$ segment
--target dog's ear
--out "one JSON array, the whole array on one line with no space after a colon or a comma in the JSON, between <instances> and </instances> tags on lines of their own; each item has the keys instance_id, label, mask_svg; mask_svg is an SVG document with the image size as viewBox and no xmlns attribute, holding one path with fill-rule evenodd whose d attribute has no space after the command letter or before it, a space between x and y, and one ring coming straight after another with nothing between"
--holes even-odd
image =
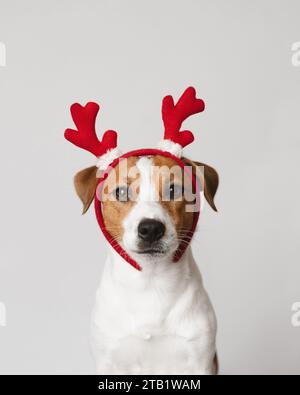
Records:
<instances>
[{"instance_id":1,"label":"dog's ear","mask_svg":"<svg viewBox=\"0 0 300 395\"><path fill-rule=\"evenodd\" d=\"M214 202L214 198L218 187L219 181L219 177L217 171L212 167L206 164L199 162L194 161L184 158L183 159L188 166L192 166L193 172L198 178L202 187L204 190L204 195L207 201L213 210L217 212L217 209ZM204 181L203 179L204 176Z\"/></svg>"},{"instance_id":2,"label":"dog's ear","mask_svg":"<svg viewBox=\"0 0 300 395\"><path fill-rule=\"evenodd\" d=\"M91 167L87 168L80 171L74 176L74 183L77 194L81 200L83 204L83 209L82 214L86 213L92 202L94 198L98 181L100 176L97 173L98 169L95 165Z\"/></svg>"}]
</instances>

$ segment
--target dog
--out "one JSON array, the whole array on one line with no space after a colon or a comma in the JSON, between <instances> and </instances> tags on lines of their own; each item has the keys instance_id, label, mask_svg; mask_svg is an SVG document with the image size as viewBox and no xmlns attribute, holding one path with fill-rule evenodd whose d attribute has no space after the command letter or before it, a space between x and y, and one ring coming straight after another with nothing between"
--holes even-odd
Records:
<instances>
[{"instance_id":1,"label":"dog","mask_svg":"<svg viewBox=\"0 0 300 395\"><path fill-rule=\"evenodd\" d=\"M175 190L170 201L155 200L157 183L154 179L152 167L171 168L176 164L171 159L156 155L152 157L130 157L127 171L137 176L133 180L126 174L120 174L115 186L119 199L111 200L107 199L103 204L103 215L106 226L116 241L121 244L125 251L141 265L143 271L137 271L129 265L124 263L123 258L110 246L97 296L92 321L92 333L94 354L96 361L98 374L188 374L211 375L217 373L216 340L216 317L208 296L203 286L201 275L189 246L180 260L174 264L172 257L183 237L189 234L192 224L194 214L185 210L186 201L177 201ZM86 212L94 198L97 184L97 167L92 167L78 173L75 177L75 188ZM218 173L211 167L205 164L184 160L196 170L197 166L204 167L204 194L211 207L215 210L214 198L218 185ZM132 182L138 182L138 195L135 202L126 197ZM106 180L103 190L110 182L110 175ZM159 194L165 188L161 182ZM124 201L120 201L121 194L126 195Z\"/></svg>"},{"instance_id":2,"label":"dog","mask_svg":"<svg viewBox=\"0 0 300 395\"><path fill-rule=\"evenodd\" d=\"M113 131L105 131L101 142L96 137L95 122L99 107L96 103L88 103L85 107L75 103L71 108L72 116L78 130L69 129L65 130L65 137L74 144L91 152L98 158L97 166L92 166L77 173L74 180L76 191L83 204L84 214L94 200L98 223L108 242L108 251L92 317L92 344L98 374L180 374L213 375L218 373L218 363L216 351L216 317L211 303L203 284L200 272L193 256L190 243L197 224L204 197L213 210L217 210L214 201L219 181L217 172L211 166L182 157L182 148L193 141L193 134L189 131L180 131L182 122L191 115L204 110L204 102L196 97L195 89L189 86L175 105L172 96L166 96L163 101L162 112L165 129L164 138L157 149L142 149L121 155L117 148L117 134Z\"/></svg>"}]
</instances>

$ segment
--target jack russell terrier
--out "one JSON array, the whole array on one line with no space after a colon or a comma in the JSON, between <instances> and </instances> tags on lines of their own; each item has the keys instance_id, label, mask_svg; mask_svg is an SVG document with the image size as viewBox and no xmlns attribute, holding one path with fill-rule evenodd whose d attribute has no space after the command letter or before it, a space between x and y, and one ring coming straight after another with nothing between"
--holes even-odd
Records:
<instances>
[{"instance_id":1,"label":"jack russell terrier","mask_svg":"<svg viewBox=\"0 0 300 395\"><path fill-rule=\"evenodd\" d=\"M192 253L190 243L198 222L203 195L215 211L214 197L218 186L218 174L211 166L182 158L182 148L193 141L193 134L188 130L180 131L182 122L190 116L204 110L204 100L197 99L194 88L189 87L175 105L172 96L166 96L163 101L162 114L165 128L164 139L157 149L141 149L122 155L118 149L116 131L106 131L101 142L96 137L95 122L99 107L96 103L88 103L85 107L78 104L71 105L71 114L78 130L66 129L65 138L74 144L89 151L98 157L97 165L81 171L75 177L75 189L83 204L83 214L87 211L93 200L99 225L109 244L109 250L97 295L92 321L92 331L93 347L98 374L191 374L208 375L217 374L218 368L216 349L216 318L211 302L203 285L201 275Z\"/></svg>"}]
</instances>

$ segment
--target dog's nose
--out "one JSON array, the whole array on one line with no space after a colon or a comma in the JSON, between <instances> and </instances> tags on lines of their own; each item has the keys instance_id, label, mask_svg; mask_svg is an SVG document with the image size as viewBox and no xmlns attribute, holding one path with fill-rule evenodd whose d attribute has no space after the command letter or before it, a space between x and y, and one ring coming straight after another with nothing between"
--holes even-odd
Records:
<instances>
[{"instance_id":1,"label":"dog's nose","mask_svg":"<svg viewBox=\"0 0 300 395\"><path fill-rule=\"evenodd\" d=\"M161 239L165 232L165 225L161 222L157 220L151 219L143 219L138 226L138 236L144 241L152 243Z\"/></svg>"}]
</instances>

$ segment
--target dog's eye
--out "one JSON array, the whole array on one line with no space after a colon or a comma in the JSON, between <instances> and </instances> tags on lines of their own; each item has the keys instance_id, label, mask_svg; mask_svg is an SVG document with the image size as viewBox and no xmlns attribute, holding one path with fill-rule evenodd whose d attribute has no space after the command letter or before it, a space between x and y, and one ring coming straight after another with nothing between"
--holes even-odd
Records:
<instances>
[{"instance_id":1,"label":"dog's eye","mask_svg":"<svg viewBox=\"0 0 300 395\"><path fill-rule=\"evenodd\" d=\"M130 199L129 192L129 188L126 186L122 186L117 188L116 189L114 193L114 194L117 200L121 202L126 202Z\"/></svg>"},{"instance_id":2,"label":"dog's eye","mask_svg":"<svg viewBox=\"0 0 300 395\"><path fill-rule=\"evenodd\" d=\"M183 186L178 184L171 184L167 189L165 192L164 197L167 200L176 200L182 197L183 195Z\"/></svg>"}]
</instances>

